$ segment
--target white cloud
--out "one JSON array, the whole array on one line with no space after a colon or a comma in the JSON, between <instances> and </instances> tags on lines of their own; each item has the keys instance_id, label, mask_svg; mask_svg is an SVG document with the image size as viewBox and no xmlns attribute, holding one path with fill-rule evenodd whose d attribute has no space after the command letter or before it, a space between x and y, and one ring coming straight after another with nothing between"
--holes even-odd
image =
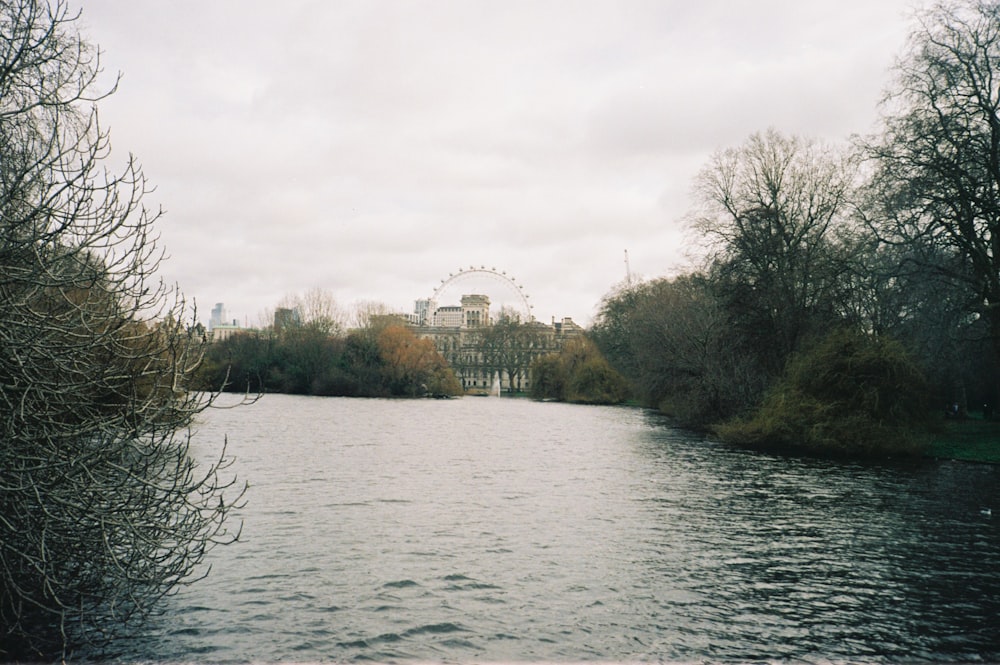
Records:
<instances>
[{"instance_id":1,"label":"white cloud","mask_svg":"<svg viewBox=\"0 0 1000 665\"><path fill-rule=\"evenodd\" d=\"M870 129L888 69L904 38L906 0L808 3L778 0L750 3L675 0L345 1L179 0L158 4L89 0L84 8L85 33L104 48L106 68L125 72L120 91L101 107L117 151L135 151L158 190L150 199L169 210L160 229L171 256L163 274L205 306L223 300L234 317L253 319L287 293L327 287L345 301L371 299L406 308L459 266L487 264L515 273L532 295L539 318L570 316L588 322L601 296L625 276L623 251L629 249L633 271L651 277L677 271L684 253L680 220L688 208L691 179L713 150L743 141L749 133L769 127L834 140Z\"/></svg>"}]
</instances>

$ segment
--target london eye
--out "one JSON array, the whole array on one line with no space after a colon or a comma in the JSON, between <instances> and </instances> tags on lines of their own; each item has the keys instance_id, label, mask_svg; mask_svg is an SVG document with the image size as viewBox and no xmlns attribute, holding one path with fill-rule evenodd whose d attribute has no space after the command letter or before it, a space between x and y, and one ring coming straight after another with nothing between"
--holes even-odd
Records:
<instances>
[{"instance_id":1,"label":"london eye","mask_svg":"<svg viewBox=\"0 0 1000 665\"><path fill-rule=\"evenodd\" d=\"M532 305L529 300L529 295L513 276L494 267L478 266L470 266L448 274L435 289L431 298L440 305L444 303L443 298L448 297L457 300L462 296L474 293L490 297L492 304L512 308L521 316L523 321L528 322L533 320Z\"/></svg>"}]
</instances>

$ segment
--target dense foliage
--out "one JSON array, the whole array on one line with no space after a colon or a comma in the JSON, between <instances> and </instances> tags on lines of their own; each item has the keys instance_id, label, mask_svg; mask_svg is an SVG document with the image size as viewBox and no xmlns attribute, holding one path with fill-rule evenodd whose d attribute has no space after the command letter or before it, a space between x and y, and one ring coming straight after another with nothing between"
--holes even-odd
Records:
<instances>
[{"instance_id":1,"label":"dense foliage","mask_svg":"<svg viewBox=\"0 0 1000 665\"><path fill-rule=\"evenodd\" d=\"M747 420L734 420L720 426L717 431L725 440L758 446L800 448L819 453L861 455L893 453L920 453L927 440L928 408L923 374L900 344L847 330L837 330L814 346L792 357L784 374L763 399L761 406Z\"/></svg>"},{"instance_id":2,"label":"dense foliage","mask_svg":"<svg viewBox=\"0 0 1000 665\"><path fill-rule=\"evenodd\" d=\"M242 493L220 474L227 460L200 467L188 456L188 436L179 434L209 402L188 390L191 373L200 360L201 342L189 336L181 320L188 313L179 295L166 291L155 276L160 255L152 226L157 216L141 206L148 187L137 164L130 160L117 175L103 168L110 140L97 121L95 82L100 71L98 52L81 39L66 4L18 0L0 3L0 660L66 657L83 641L102 642L138 624L165 594L186 583L210 546L234 539L223 523Z\"/></svg>"},{"instance_id":3,"label":"dense foliage","mask_svg":"<svg viewBox=\"0 0 1000 665\"><path fill-rule=\"evenodd\" d=\"M610 363L627 378L636 397L646 405L659 408L687 426L701 427L744 409L761 388L763 379L754 356L739 349L721 302L714 294L711 282L703 275L695 275L623 285L606 298L590 335Z\"/></svg>"},{"instance_id":4,"label":"dense foliage","mask_svg":"<svg viewBox=\"0 0 1000 665\"><path fill-rule=\"evenodd\" d=\"M629 397L628 383L606 360L593 342L584 336L567 342L559 352L540 357L534 361L531 367L532 381L530 393L533 398L591 404L620 404Z\"/></svg>"}]
</instances>

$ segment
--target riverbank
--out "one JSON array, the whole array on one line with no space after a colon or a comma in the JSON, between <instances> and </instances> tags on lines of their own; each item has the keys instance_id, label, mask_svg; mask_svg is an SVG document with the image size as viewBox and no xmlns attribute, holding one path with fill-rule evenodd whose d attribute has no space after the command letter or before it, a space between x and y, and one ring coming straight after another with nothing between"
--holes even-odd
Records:
<instances>
[{"instance_id":1,"label":"riverbank","mask_svg":"<svg viewBox=\"0 0 1000 665\"><path fill-rule=\"evenodd\" d=\"M943 421L936 430L929 446L928 455L937 458L996 464L1000 464L1000 422L973 417L959 420Z\"/></svg>"}]
</instances>

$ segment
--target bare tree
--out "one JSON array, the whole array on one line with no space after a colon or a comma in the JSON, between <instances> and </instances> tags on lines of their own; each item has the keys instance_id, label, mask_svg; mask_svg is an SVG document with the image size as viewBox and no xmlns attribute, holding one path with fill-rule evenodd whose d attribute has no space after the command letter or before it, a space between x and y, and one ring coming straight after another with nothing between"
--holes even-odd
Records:
<instances>
[{"instance_id":1,"label":"bare tree","mask_svg":"<svg viewBox=\"0 0 1000 665\"><path fill-rule=\"evenodd\" d=\"M786 137L773 130L751 136L742 146L717 153L697 179L697 190L703 207L694 224L707 240L714 241L715 279L724 294L733 325L747 333L746 339L755 339L770 372L779 372L788 354L795 350L823 310L831 309L843 263L838 260L834 229L846 217L853 184L853 170L847 157L837 151L797 137Z\"/></svg>"},{"instance_id":2,"label":"bare tree","mask_svg":"<svg viewBox=\"0 0 1000 665\"><path fill-rule=\"evenodd\" d=\"M390 306L382 302L370 300L362 300L353 304L353 312L350 318L350 326L356 329L368 329L385 325L386 320L394 317L394 311Z\"/></svg>"},{"instance_id":3,"label":"bare tree","mask_svg":"<svg viewBox=\"0 0 1000 665\"><path fill-rule=\"evenodd\" d=\"M883 241L905 247L910 264L943 278L967 295L966 311L987 321L994 350L1000 355L1000 86L1000 4L975 0L940 3L920 14L906 53L898 65L896 83L885 103L886 112L884 132L867 146L875 167L872 199L881 204L871 212L871 222Z\"/></svg>"},{"instance_id":4,"label":"bare tree","mask_svg":"<svg viewBox=\"0 0 1000 665\"><path fill-rule=\"evenodd\" d=\"M349 316L345 310L338 304L332 293L327 290L318 287L309 290L302 295L286 296L279 304L279 308L291 309L298 312L301 324L326 335L340 336L344 334L347 328Z\"/></svg>"},{"instance_id":5,"label":"bare tree","mask_svg":"<svg viewBox=\"0 0 1000 665\"><path fill-rule=\"evenodd\" d=\"M236 539L223 523L243 489L219 474L229 465L224 453L216 463L202 468L189 455L190 435L182 432L211 399L188 391L186 382L201 358L201 340L187 331L188 310L181 296L154 278L162 256L153 227L159 213L142 207L149 188L137 163L131 158L117 174L102 167L110 151L108 132L99 125L95 103L111 91L99 92L100 53L80 38L74 14L63 1L14 0L0 4L0 442L0 659L68 655L80 640L105 641L139 623L162 597L189 580L205 553L215 544Z\"/></svg>"},{"instance_id":6,"label":"bare tree","mask_svg":"<svg viewBox=\"0 0 1000 665\"><path fill-rule=\"evenodd\" d=\"M482 360L483 368L490 378L496 373L502 377L506 376L509 386L509 392L513 393L526 387L530 366L535 357L545 352L537 324L523 323L520 314L514 308L504 308L491 325L483 327L477 331L477 346Z\"/></svg>"}]
</instances>

